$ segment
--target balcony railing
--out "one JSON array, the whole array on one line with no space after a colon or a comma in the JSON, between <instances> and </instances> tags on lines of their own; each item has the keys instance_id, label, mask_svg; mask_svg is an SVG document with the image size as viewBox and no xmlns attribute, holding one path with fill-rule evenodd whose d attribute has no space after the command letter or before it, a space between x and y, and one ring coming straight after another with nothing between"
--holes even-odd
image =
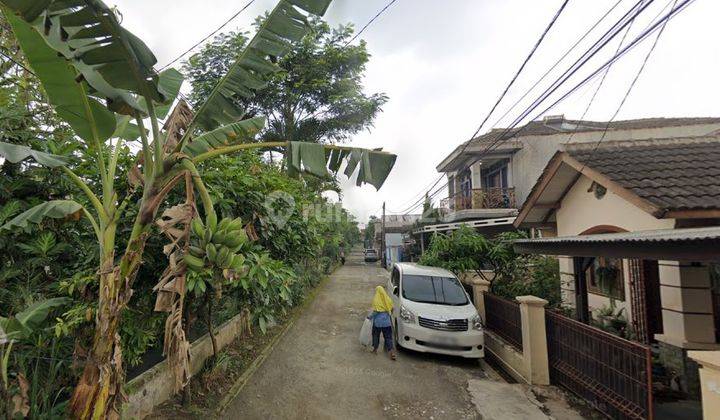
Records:
<instances>
[{"instance_id":1,"label":"balcony railing","mask_svg":"<svg viewBox=\"0 0 720 420\"><path fill-rule=\"evenodd\" d=\"M440 207L443 212L448 213L460 210L475 209L497 209L516 208L515 192L515 188L499 188L493 187L491 188L475 189L462 191L441 200Z\"/></svg>"}]
</instances>

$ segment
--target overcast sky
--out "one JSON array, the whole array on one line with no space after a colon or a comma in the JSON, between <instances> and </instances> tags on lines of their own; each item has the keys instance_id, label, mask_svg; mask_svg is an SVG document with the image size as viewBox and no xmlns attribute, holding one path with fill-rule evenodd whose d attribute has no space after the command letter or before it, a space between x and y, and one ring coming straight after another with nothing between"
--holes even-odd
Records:
<instances>
[{"instance_id":1,"label":"overcast sky","mask_svg":"<svg viewBox=\"0 0 720 420\"><path fill-rule=\"evenodd\" d=\"M368 93L385 92L390 98L371 131L357 135L351 144L362 147L381 147L398 154L397 165L379 193L371 186L358 187L343 181L343 204L363 222L372 214L377 214L384 200L390 213L401 211L439 176L434 167L458 145L472 134L559 7L563 0L399 0L362 35L372 56L367 68L365 87ZM713 0L697 0L669 23L645 70L617 119L652 117L720 116L718 103L720 64L717 17L720 13L720 2ZM161 66L202 38L244 5L248 1L208 0L110 0L107 4L116 4L124 16L124 25L144 40L155 53ZM521 107L496 125L496 120L617 0L570 0L568 6L485 129L504 126L519 114ZM640 45L613 67L586 118L605 121L613 114L654 39ZM330 24L353 23L359 30L388 0L334 0L326 16ZM596 85L592 83L549 112L577 119L582 114ZM227 28L252 30L250 25L256 16L273 7L275 0L257 0ZM669 6L668 0L656 0L633 25L628 40L641 31L664 7ZM637 0L623 0L613 14L581 45L587 47ZM585 75L606 60L617 46L619 36L602 57L587 64ZM559 75L584 49L577 49L554 74Z\"/></svg>"}]
</instances>

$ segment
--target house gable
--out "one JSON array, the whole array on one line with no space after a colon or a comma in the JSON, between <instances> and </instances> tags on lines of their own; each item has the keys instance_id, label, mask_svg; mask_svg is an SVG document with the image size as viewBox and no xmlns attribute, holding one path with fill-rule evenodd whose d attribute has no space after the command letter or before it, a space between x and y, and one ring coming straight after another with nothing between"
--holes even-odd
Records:
<instances>
[{"instance_id":1,"label":"house gable","mask_svg":"<svg viewBox=\"0 0 720 420\"><path fill-rule=\"evenodd\" d=\"M581 234L602 225L613 226L626 231L652 230L659 229L674 229L675 219L659 219L609 189L601 198L596 198L592 185L594 181L590 178L584 175L575 182L562 199L556 215L558 236L569 236Z\"/></svg>"},{"instance_id":2,"label":"house gable","mask_svg":"<svg viewBox=\"0 0 720 420\"><path fill-rule=\"evenodd\" d=\"M557 152L548 164L523 205L515 222L515 226L542 226L555 221L555 212L561 205L561 201L581 175L588 178L645 212L657 218L677 219L704 218L720 218L720 140L716 137L690 138L616 142L599 147L585 144L569 144L566 151Z\"/></svg>"}]
</instances>

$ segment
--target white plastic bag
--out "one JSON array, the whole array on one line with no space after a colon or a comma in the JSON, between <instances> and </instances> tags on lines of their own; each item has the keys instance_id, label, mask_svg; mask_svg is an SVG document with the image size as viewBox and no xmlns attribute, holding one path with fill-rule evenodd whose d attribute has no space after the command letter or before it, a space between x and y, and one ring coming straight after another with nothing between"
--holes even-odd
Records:
<instances>
[{"instance_id":1,"label":"white plastic bag","mask_svg":"<svg viewBox=\"0 0 720 420\"><path fill-rule=\"evenodd\" d=\"M372 320L366 318L361 328L359 338L360 343L365 346L370 346L372 343Z\"/></svg>"}]
</instances>

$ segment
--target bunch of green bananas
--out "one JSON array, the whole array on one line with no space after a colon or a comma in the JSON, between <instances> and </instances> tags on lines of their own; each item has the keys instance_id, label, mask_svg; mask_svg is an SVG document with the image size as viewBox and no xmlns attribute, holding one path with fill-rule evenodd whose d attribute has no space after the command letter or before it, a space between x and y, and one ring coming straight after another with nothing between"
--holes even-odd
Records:
<instances>
[{"instance_id":1,"label":"bunch of green bananas","mask_svg":"<svg viewBox=\"0 0 720 420\"><path fill-rule=\"evenodd\" d=\"M233 270L238 272L242 271L245 260L244 256L238 253L248 239L240 218L233 219L223 218L218 224L217 216L210 214L205 224L198 218L192 219L191 226L193 237L190 243L189 252L185 254L183 258L188 268L194 271L199 272L206 268L215 268L223 270Z\"/></svg>"}]
</instances>

